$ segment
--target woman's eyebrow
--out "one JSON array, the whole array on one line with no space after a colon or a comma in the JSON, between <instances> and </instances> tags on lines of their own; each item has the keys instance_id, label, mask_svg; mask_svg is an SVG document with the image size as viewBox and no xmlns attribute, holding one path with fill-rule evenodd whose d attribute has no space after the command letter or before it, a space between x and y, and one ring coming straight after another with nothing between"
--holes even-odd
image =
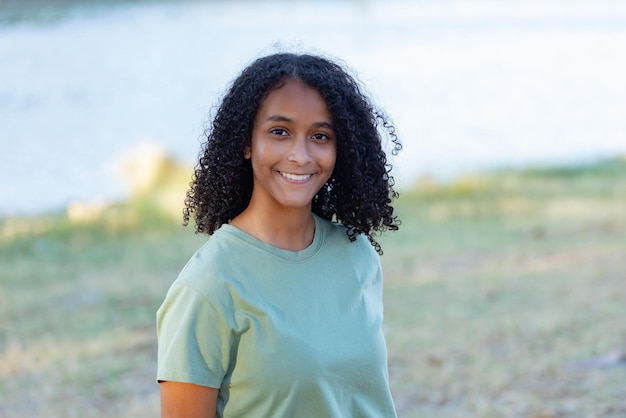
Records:
<instances>
[{"instance_id":1,"label":"woman's eyebrow","mask_svg":"<svg viewBox=\"0 0 626 418\"><path fill-rule=\"evenodd\" d=\"M293 119L287 117L282 115L270 115L264 120L267 122L281 122L294 123ZM322 128L326 128L332 130L334 129L332 124L329 122L325 121L321 121L313 124L313 126Z\"/></svg>"},{"instance_id":2,"label":"woman's eyebrow","mask_svg":"<svg viewBox=\"0 0 626 418\"><path fill-rule=\"evenodd\" d=\"M317 127L326 128L332 130L334 129L332 124L328 122L318 122L313 125Z\"/></svg>"},{"instance_id":3,"label":"woman's eyebrow","mask_svg":"<svg viewBox=\"0 0 626 418\"><path fill-rule=\"evenodd\" d=\"M293 120L285 116L279 115L271 115L264 120L266 121L285 122L293 122Z\"/></svg>"}]
</instances>

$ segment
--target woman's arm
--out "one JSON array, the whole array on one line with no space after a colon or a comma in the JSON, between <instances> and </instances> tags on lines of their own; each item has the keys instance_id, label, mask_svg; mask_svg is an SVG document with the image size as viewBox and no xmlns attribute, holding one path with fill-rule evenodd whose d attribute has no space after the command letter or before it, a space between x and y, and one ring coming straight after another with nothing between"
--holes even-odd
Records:
<instances>
[{"instance_id":1,"label":"woman's arm","mask_svg":"<svg viewBox=\"0 0 626 418\"><path fill-rule=\"evenodd\" d=\"M160 383L161 403L161 414L162 418L214 418L216 414L216 407L217 403L218 389L187 383L165 381Z\"/></svg>"}]
</instances>

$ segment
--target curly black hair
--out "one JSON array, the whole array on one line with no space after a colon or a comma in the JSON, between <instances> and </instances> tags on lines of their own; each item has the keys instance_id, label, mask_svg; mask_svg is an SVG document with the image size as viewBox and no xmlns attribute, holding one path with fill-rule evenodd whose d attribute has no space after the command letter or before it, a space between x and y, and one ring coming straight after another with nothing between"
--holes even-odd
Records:
<instances>
[{"instance_id":1,"label":"curly black hair","mask_svg":"<svg viewBox=\"0 0 626 418\"><path fill-rule=\"evenodd\" d=\"M306 54L278 53L257 59L236 78L223 98L210 126L205 131L206 140L203 144L195 171L186 196L183 214L184 225L188 225L191 215L195 214L196 232L211 234L241 213L249 204L253 186L252 162L244 157L244 151L250 144L254 120L263 101L269 92L282 86L286 80L295 79L318 91L324 100L331 115L337 144L337 155L334 170L330 178L313 199L311 210L320 217L344 224L350 241L355 241L357 233L366 235L378 253L382 254L381 246L372 236L386 230L397 230L400 222L393 213L392 200L398 197L382 142L383 134L391 140L391 153L396 154L402 147L395 133L395 128L386 116L373 106L354 77L336 63L323 57Z\"/></svg>"}]
</instances>

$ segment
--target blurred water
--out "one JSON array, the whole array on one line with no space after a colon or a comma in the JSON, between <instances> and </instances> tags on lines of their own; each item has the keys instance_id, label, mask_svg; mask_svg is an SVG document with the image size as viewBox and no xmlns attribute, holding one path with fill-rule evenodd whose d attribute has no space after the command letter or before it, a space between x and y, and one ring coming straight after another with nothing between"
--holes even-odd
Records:
<instances>
[{"instance_id":1,"label":"blurred water","mask_svg":"<svg viewBox=\"0 0 626 418\"><path fill-rule=\"evenodd\" d=\"M51 21L25 20L15 23L0 20L0 214L33 213L60 208L74 200L91 201L117 199L128 193L117 172L117 160L141 143L154 142L191 165L198 151L199 138L209 112L230 79L250 60L274 49L276 42L290 49L323 52L344 59L358 74L378 101L394 119L406 150L395 160L398 180L404 185L421 175L447 177L486 167L583 160L626 152L626 3L615 0L566 1L456 1L367 0L330 2L163 2L94 8L88 13L68 13L65 18Z\"/></svg>"}]
</instances>

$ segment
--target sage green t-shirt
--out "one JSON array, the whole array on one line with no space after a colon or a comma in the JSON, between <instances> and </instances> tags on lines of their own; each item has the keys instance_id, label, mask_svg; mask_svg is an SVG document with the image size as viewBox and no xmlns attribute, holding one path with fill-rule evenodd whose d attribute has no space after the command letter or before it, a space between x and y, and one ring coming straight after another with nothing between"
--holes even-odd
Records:
<instances>
[{"instance_id":1,"label":"sage green t-shirt","mask_svg":"<svg viewBox=\"0 0 626 418\"><path fill-rule=\"evenodd\" d=\"M314 240L308 248L298 252L282 250L265 243L230 225L223 225L191 259L174 282L157 314L158 348L158 380L185 382L218 388L218 417L396 417L388 383L386 346L381 326L383 316L382 297L382 275L378 256L365 236L360 236L352 244L347 238L344 227L314 216L316 225Z\"/></svg>"}]
</instances>

